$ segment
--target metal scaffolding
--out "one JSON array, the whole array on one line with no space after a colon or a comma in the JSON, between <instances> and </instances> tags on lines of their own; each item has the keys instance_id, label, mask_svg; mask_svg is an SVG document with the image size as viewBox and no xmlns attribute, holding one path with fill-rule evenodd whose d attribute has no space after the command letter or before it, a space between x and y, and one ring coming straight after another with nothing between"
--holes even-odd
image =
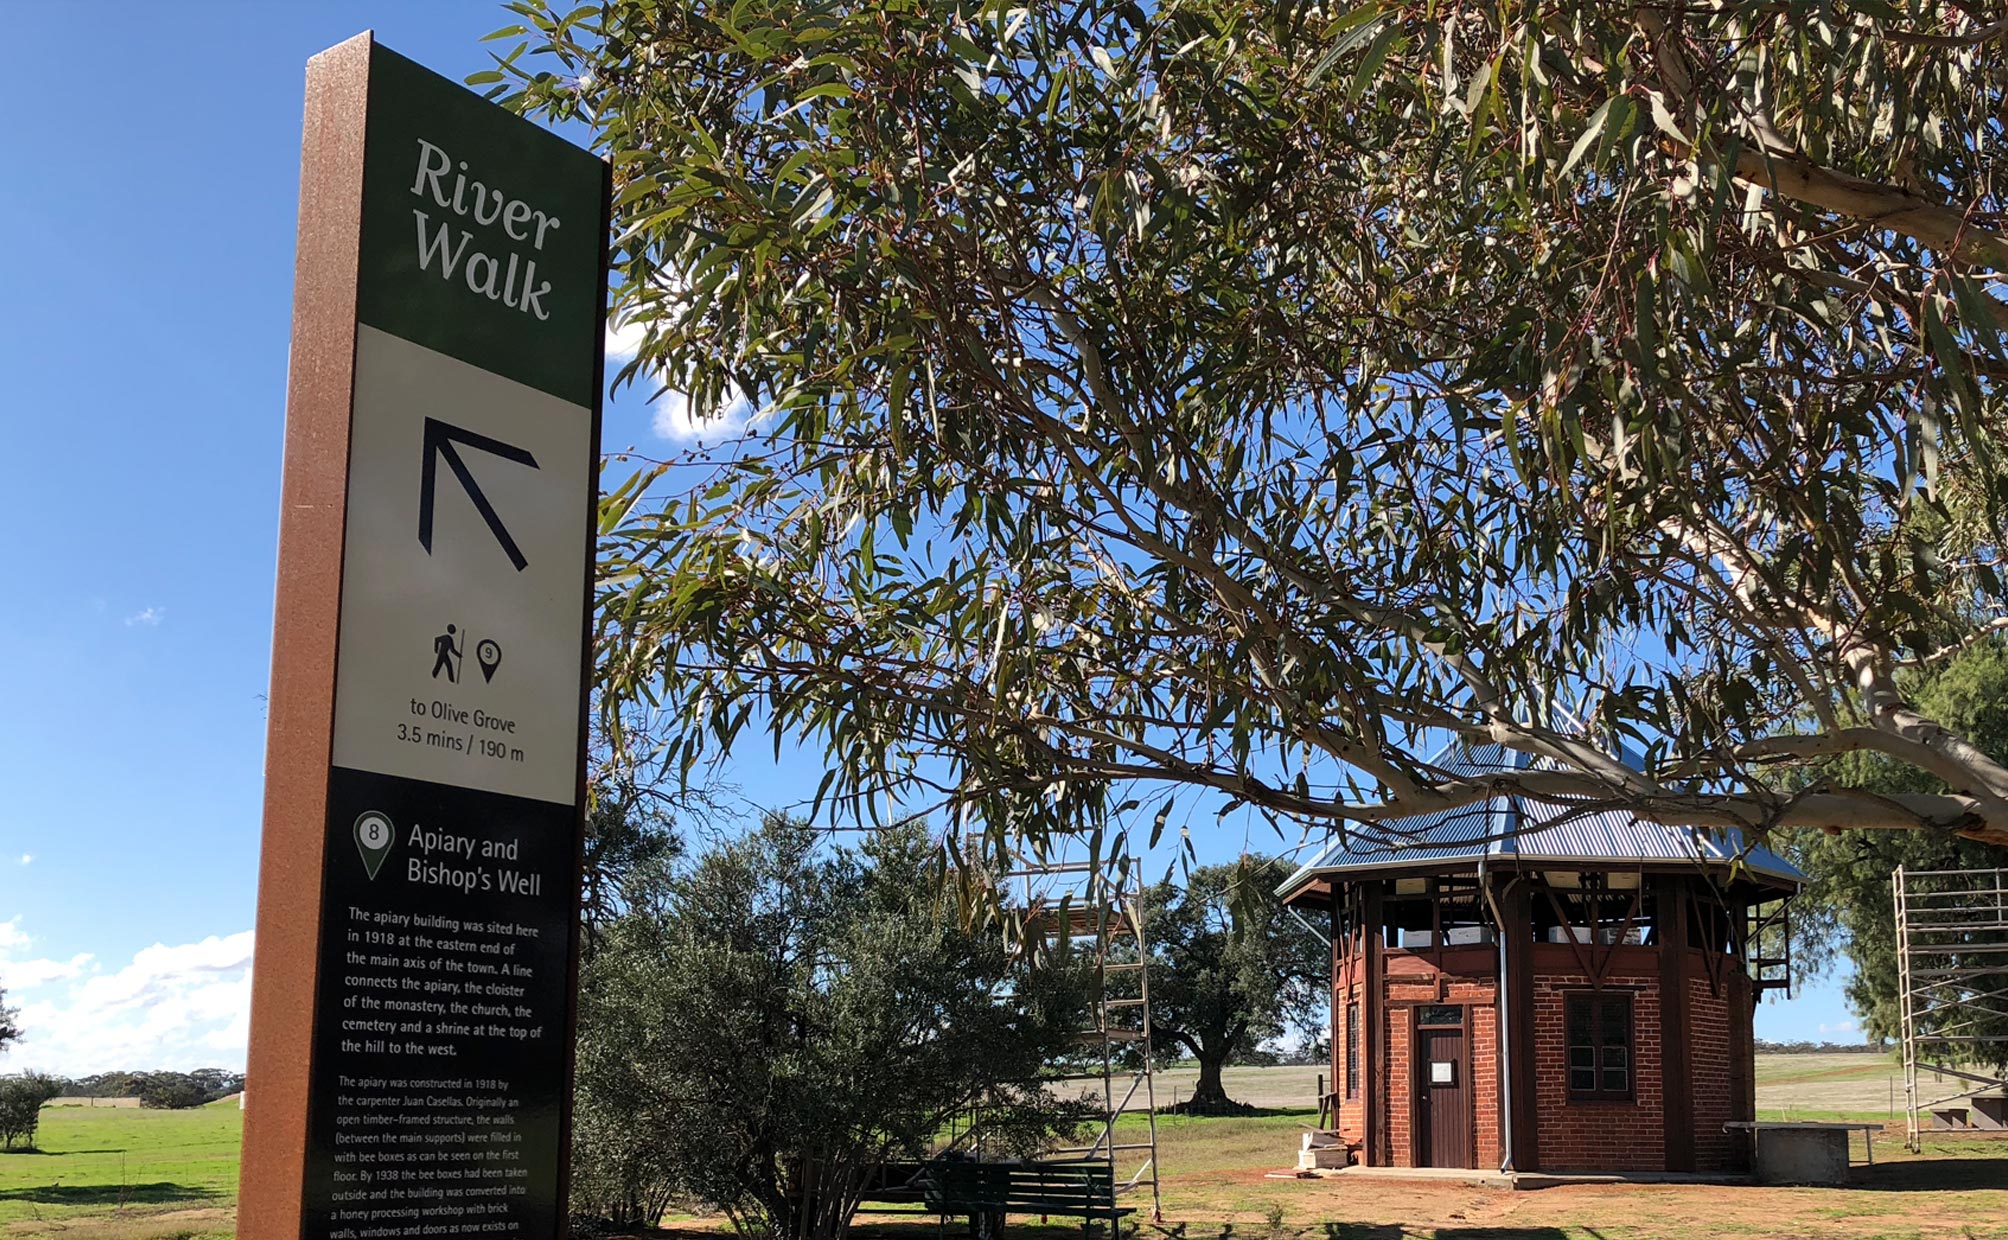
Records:
<instances>
[{"instance_id":1,"label":"metal scaffolding","mask_svg":"<svg viewBox=\"0 0 2008 1240\"><path fill-rule=\"evenodd\" d=\"M998 903L1010 941L1031 954L1068 953L1093 967L1089 1024L1080 1031L1081 1059L1056 1068L1052 1080L1056 1090L1075 1083L1100 1112L1091 1143L1049 1150L1046 1157L1056 1161L1103 1161L1109 1166L1118 1196L1149 1194L1149 1219L1161 1222L1152 1040L1149 1003L1149 954L1138 867L1126 852L1102 855L1099 839L1058 838L1045 844L1014 846L1003 871L996 874ZM1126 1112L1142 1118L1118 1131L1118 1121Z\"/></svg>"},{"instance_id":2,"label":"metal scaffolding","mask_svg":"<svg viewBox=\"0 0 2008 1240\"><path fill-rule=\"evenodd\" d=\"M2008 869L1910 871L1898 866L1892 876L1899 977L1900 1023L1909 1149L1921 1150L1922 1114L1935 1129L1999 1129L2008 1126L2008 1078L1982 1071L1994 1060L1987 1047L2008 1042L2008 1022ZM1950 1087L1954 1092L1926 1099L1923 1074L1929 1072L1936 1090Z\"/></svg>"}]
</instances>

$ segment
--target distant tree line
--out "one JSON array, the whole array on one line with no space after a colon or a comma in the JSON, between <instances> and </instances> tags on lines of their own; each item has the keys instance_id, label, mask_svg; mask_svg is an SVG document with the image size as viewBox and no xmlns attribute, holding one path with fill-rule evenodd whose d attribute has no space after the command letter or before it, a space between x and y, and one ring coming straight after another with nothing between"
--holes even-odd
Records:
<instances>
[{"instance_id":1,"label":"distant tree line","mask_svg":"<svg viewBox=\"0 0 2008 1240\"><path fill-rule=\"evenodd\" d=\"M1888 1049L1885 1044L1869 1041L1854 1043L1816 1042L1801 1040L1775 1042L1759 1038L1755 1040L1754 1047L1758 1054L1788 1054L1875 1053L1880 1053Z\"/></svg>"},{"instance_id":2,"label":"distant tree line","mask_svg":"<svg viewBox=\"0 0 2008 1240\"><path fill-rule=\"evenodd\" d=\"M143 1107L159 1109L181 1109L199 1106L239 1093L244 1087L244 1074L215 1068L206 1068L190 1072L162 1071L113 1071L77 1078L59 1080L61 1096L93 1098L118 1098L137 1097Z\"/></svg>"},{"instance_id":3,"label":"distant tree line","mask_svg":"<svg viewBox=\"0 0 2008 1240\"><path fill-rule=\"evenodd\" d=\"M139 1097L142 1107L162 1109L192 1108L235 1094L243 1088L243 1075L219 1069L203 1069L193 1072L147 1072L115 1071L71 1079L33 1071L0 1077L0 1152L33 1151L42 1107L57 1097L109 1098Z\"/></svg>"}]
</instances>

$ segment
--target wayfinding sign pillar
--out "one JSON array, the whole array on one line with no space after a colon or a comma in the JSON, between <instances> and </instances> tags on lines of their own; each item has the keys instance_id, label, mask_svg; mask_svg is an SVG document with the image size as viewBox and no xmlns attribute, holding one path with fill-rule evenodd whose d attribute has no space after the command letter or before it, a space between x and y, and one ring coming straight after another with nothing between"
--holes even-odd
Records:
<instances>
[{"instance_id":1,"label":"wayfinding sign pillar","mask_svg":"<svg viewBox=\"0 0 2008 1240\"><path fill-rule=\"evenodd\" d=\"M601 160L374 43L366 33L309 61L239 1232L247 1240L361 1240L386 1237L559 1237L565 1218L597 443L600 413L608 180Z\"/></svg>"}]
</instances>

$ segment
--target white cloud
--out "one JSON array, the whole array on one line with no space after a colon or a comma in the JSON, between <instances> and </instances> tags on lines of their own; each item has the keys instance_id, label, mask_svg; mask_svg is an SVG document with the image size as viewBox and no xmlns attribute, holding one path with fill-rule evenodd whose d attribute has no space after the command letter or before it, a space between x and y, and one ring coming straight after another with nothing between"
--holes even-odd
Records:
<instances>
[{"instance_id":1,"label":"white cloud","mask_svg":"<svg viewBox=\"0 0 2008 1240\"><path fill-rule=\"evenodd\" d=\"M81 953L67 960L30 958L28 954L35 940L20 927L17 917L0 923L0 988L16 998L24 991L45 985L51 982L79 977L91 969L92 955Z\"/></svg>"},{"instance_id":2,"label":"white cloud","mask_svg":"<svg viewBox=\"0 0 2008 1240\"><path fill-rule=\"evenodd\" d=\"M158 627L164 619L166 608L157 606L149 606L125 618L124 623L127 627L141 626L146 627Z\"/></svg>"},{"instance_id":3,"label":"white cloud","mask_svg":"<svg viewBox=\"0 0 2008 1240\"><path fill-rule=\"evenodd\" d=\"M21 1040L0 1055L0 1071L36 1069L72 1076L120 1068L187 1070L202 1066L241 1067L246 1049L253 936L251 930L174 946L157 943L136 953L129 964L107 973L88 952L64 960L24 958L31 941L16 920L0 923L0 980L20 1009Z\"/></svg>"},{"instance_id":4,"label":"white cloud","mask_svg":"<svg viewBox=\"0 0 2008 1240\"><path fill-rule=\"evenodd\" d=\"M47 959L31 959L16 961L0 961L0 985L11 995L55 982L81 977L94 969L92 953L78 953L67 960Z\"/></svg>"},{"instance_id":5,"label":"white cloud","mask_svg":"<svg viewBox=\"0 0 2008 1240\"><path fill-rule=\"evenodd\" d=\"M707 438L722 439L738 435L748 428L753 421L751 403L742 398L733 399L723 410L708 417L695 415L687 394L665 389L653 403L652 428L658 436L678 442L692 442Z\"/></svg>"},{"instance_id":6,"label":"white cloud","mask_svg":"<svg viewBox=\"0 0 2008 1240\"><path fill-rule=\"evenodd\" d=\"M32 853L23 853L19 859L19 864L23 866L30 865L34 858Z\"/></svg>"},{"instance_id":7,"label":"white cloud","mask_svg":"<svg viewBox=\"0 0 2008 1240\"><path fill-rule=\"evenodd\" d=\"M609 361L617 360L624 361L635 357L646 335L645 328L638 323L620 322L610 317L605 328L605 351Z\"/></svg>"},{"instance_id":8,"label":"white cloud","mask_svg":"<svg viewBox=\"0 0 2008 1240\"><path fill-rule=\"evenodd\" d=\"M688 394L665 386L651 401L651 427L658 437L682 443L729 438L740 434L752 424L754 412L750 401L736 395L723 409L705 418L694 414ZM638 323L613 321L610 317L605 333L606 351L609 362L625 362L637 354L646 334L645 328Z\"/></svg>"}]
</instances>

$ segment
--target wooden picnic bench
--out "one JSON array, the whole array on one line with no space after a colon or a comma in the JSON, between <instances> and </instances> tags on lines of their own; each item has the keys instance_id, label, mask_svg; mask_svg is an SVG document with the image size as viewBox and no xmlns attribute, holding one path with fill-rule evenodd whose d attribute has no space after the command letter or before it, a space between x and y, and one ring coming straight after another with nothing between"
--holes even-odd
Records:
<instances>
[{"instance_id":1,"label":"wooden picnic bench","mask_svg":"<svg viewBox=\"0 0 2008 1240\"><path fill-rule=\"evenodd\" d=\"M1134 1210L1117 1205L1113 1169L1108 1162L1099 1160L1042 1161L1017 1163L943 1160L929 1162L921 1179L924 1198L929 1209L944 1222L950 1216L967 1216L976 1235L989 1238L1001 1231L1005 1216L1012 1214L1082 1218L1084 1229L1097 1220L1109 1224L1112 1233L1118 1220Z\"/></svg>"}]
</instances>

